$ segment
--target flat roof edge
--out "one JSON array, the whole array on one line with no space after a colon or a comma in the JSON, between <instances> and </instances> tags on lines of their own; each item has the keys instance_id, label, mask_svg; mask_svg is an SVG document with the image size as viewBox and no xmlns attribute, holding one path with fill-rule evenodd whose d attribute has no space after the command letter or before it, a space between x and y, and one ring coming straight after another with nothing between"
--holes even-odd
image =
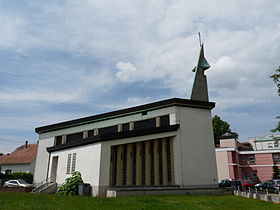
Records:
<instances>
[{"instance_id":1,"label":"flat roof edge","mask_svg":"<svg viewBox=\"0 0 280 210\"><path fill-rule=\"evenodd\" d=\"M199 101L179 98L170 98L172 99L168 99L147 104L137 106L118 110L104 113L86 117L76 119L62 122L35 128L35 132L39 134L57 130L63 129L80 125L88 124L94 122L109 119L116 118L121 116L125 116L145 111L153 110L159 108L163 108L173 106L183 106L196 108L207 109L212 109L216 106L214 102Z\"/></svg>"}]
</instances>

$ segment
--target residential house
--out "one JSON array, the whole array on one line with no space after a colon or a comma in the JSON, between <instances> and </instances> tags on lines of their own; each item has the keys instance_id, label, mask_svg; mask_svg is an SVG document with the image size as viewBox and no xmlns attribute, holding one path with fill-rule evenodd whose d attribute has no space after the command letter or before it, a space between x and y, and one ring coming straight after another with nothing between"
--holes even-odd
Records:
<instances>
[{"instance_id":1,"label":"residential house","mask_svg":"<svg viewBox=\"0 0 280 210\"><path fill-rule=\"evenodd\" d=\"M37 150L37 144L26 144L19 147L10 154L8 155L4 155L0 156L0 171L1 173L10 174L14 172L26 172L34 174L36 158Z\"/></svg>"}]
</instances>

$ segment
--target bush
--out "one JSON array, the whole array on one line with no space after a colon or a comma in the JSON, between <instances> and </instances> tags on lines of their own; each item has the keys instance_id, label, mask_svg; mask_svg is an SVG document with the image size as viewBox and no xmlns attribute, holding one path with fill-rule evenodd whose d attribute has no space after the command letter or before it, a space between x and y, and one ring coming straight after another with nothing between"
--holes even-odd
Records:
<instances>
[{"instance_id":1,"label":"bush","mask_svg":"<svg viewBox=\"0 0 280 210\"><path fill-rule=\"evenodd\" d=\"M67 178L63 184L59 188L57 193L61 195L78 195L78 187L79 183L83 183L83 181L81 177L81 173L77 171L72 174L72 177Z\"/></svg>"},{"instance_id":2,"label":"bush","mask_svg":"<svg viewBox=\"0 0 280 210\"><path fill-rule=\"evenodd\" d=\"M31 173L21 172L15 172L11 174L4 174L0 173L0 179L6 180L15 179L22 179L29 183L32 183L33 181L33 175Z\"/></svg>"},{"instance_id":3,"label":"bush","mask_svg":"<svg viewBox=\"0 0 280 210\"><path fill-rule=\"evenodd\" d=\"M15 172L11 174L11 179L22 179L29 183L33 183L33 175L31 173L21 172Z\"/></svg>"}]
</instances>

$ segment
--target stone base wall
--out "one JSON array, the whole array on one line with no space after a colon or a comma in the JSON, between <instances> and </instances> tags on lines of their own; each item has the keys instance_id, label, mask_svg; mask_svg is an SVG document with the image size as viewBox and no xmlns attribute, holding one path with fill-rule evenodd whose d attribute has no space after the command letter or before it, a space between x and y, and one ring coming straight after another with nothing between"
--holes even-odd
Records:
<instances>
[{"instance_id":1,"label":"stone base wall","mask_svg":"<svg viewBox=\"0 0 280 210\"><path fill-rule=\"evenodd\" d=\"M4 191L9 192L7 191L12 192L31 192L34 187L30 187L26 188L22 187L0 187L0 191Z\"/></svg>"},{"instance_id":2,"label":"stone base wall","mask_svg":"<svg viewBox=\"0 0 280 210\"><path fill-rule=\"evenodd\" d=\"M174 189L167 189L161 188L163 189L152 188L148 188L146 189L111 189L107 190L107 197L111 197L130 196L149 195L176 195L183 194L202 195L233 195L233 190L223 189L215 188L217 189L209 188L189 189L180 188Z\"/></svg>"}]
</instances>

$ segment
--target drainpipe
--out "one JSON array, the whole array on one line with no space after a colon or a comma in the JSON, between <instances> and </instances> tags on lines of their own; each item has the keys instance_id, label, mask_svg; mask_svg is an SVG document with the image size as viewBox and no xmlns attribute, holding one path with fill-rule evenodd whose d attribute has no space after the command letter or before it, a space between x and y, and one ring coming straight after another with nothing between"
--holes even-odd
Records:
<instances>
[{"instance_id":1,"label":"drainpipe","mask_svg":"<svg viewBox=\"0 0 280 210\"><path fill-rule=\"evenodd\" d=\"M51 155L49 151L48 164L47 168L46 181L48 178L49 169L50 161L50 155Z\"/></svg>"}]
</instances>

